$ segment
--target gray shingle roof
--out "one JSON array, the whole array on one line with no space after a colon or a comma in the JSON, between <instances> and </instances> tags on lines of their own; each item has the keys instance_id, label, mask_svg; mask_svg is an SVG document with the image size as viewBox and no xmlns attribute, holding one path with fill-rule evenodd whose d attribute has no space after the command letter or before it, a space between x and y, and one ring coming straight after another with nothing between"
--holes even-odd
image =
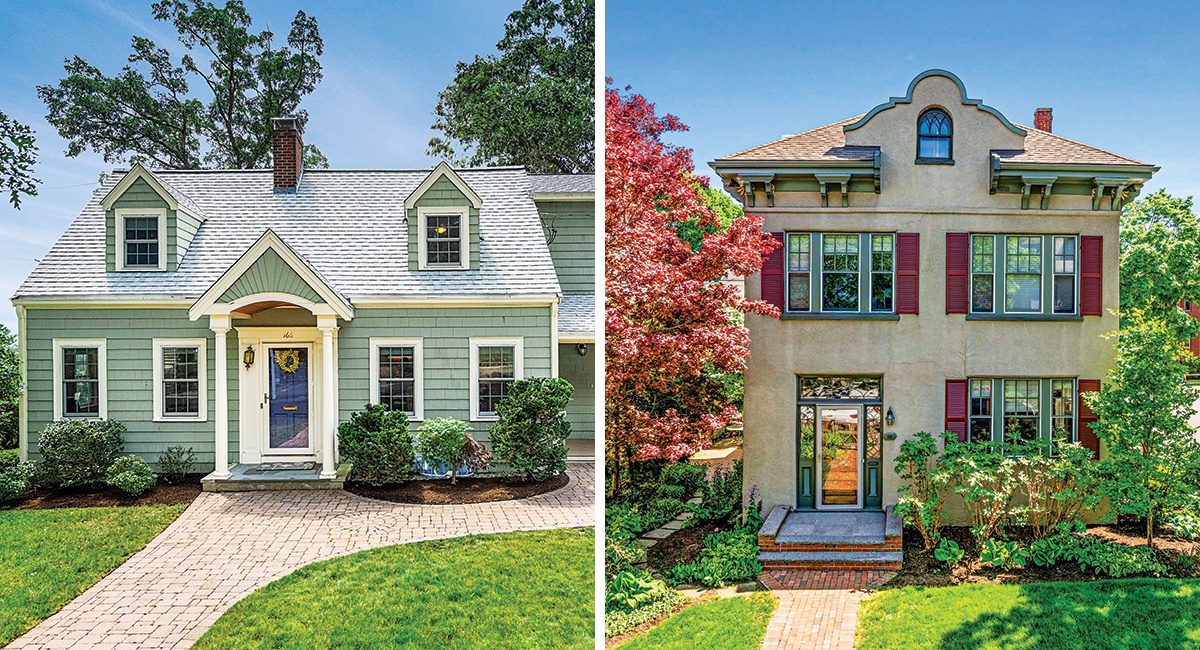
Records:
<instances>
[{"instance_id":1,"label":"gray shingle roof","mask_svg":"<svg viewBox=\"0 0 1200 650\"><path fill-rule=\"evenodd\" d=\"M459 297L556 294L560 291L526 173L520 168L459 169L458 174L484 199L480 215L480 268L475 271L409 271L404 201L431 170L307 170L296 194L275 194L271 170L233 171L154 171L155 176L195 203L206 218L176 272L105 272L105 226L101 198L123 177L119 173L110 177L15 293L15 297L112 297L197 298L270 227L339 292L351 298Z\"/></svg>"},{"instance_id":2,"label":"gray shingle roof","mask_svg":"<svg viewBox=\"0 0 1200 650\"><path fill-rule=\"evenodd\" d=\"M567 295L562 297L559 308L558 325L559 336L567 336L594 335L596 327L596 295L589 294L587 295Z\"/></svg>"},{"instance_id":3,"label":"gray shingle roof","mask_svg":"<svg viewBox=\"0 0 1200 650\"><path fill-rule=\"evenodd\" d=\"M535 193L570 193L595 194L595 174L535 174L529 176L531 191Z\"/></svg>"}]
</instances>

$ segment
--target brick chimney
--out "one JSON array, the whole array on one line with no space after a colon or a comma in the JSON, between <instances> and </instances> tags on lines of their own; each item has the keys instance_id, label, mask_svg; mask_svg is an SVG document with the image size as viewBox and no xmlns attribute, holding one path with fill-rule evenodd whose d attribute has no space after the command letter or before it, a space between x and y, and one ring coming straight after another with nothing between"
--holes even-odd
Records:
<instances>
[{"instance_id":1,"label":"brick chimney","mask_svg":"<svg viewBox=\"0 0 1200 650\"><path fill-rule=\"evenodd\" d=\"M295 192L303 172L303 153L302 128L299 118L292 116L272 118L272 123L274 187L275 191Z\"/></svg>"},{"instance_id":2,"label":"brick chimney","mask_svg":"<svg viewBox=\"0 0 1200 650\"><path fill-rule=\"evenodd\" d=\"M1035 110L1034 123L1034 128L1041 131L1048 132L1052 132L1052 108L1038 108Z\"/></svg>"}]
</instances>

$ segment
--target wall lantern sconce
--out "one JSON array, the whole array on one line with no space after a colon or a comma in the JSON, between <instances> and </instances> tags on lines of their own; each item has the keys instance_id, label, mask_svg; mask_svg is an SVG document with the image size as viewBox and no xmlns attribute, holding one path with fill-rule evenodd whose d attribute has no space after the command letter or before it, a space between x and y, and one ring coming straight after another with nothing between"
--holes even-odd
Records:
<instances>
[{"instance_id":1,"label":"wall lantern sconce","mask_svg":"<svg viewBox=\"0 0 1200 650\"><path fill-rule=\"evenodd\" d=\"M252 346L248 345L246 349L243 353L243 362L246 369L249 370L253 366L255 358L255 352Z\"/></svg>"},{"instance_id":2,"label":"wall lantern sconce","mask_svg":"<svg viewBox=\"0 0 1200 650\"><path fill-rule=\"evenodd\" d=\"M578 353L581 357L586 357L588 350L588 345L585 343L579 343L576 348Z\"/></svg>"},{"instance_id":3,"label":"wall lantern sconce","mask_svg":"<svg viewBox=\"0 0 1200 650\"><path fill-rule=\"evenodd\" d=\"M888 426L893 426L895 423L895 416L893 411L891 407L888 407L886 414L886 422Z\"/></svg>"}]
</instances>

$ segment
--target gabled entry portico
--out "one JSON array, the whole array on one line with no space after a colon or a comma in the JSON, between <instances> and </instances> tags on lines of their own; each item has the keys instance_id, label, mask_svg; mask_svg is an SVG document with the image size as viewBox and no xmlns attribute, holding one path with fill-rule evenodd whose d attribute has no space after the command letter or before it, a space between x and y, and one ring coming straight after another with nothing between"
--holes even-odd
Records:
<instances>
[{"instance_id":1,"label":"gabled entry portico","mask_svg":"<svg viewBox=\"0 0 1200 650\"><path fill-rule=\"evenodd\" d=\"M320 480L335 480L338 475L336 457L337 397L337 344L338 320L351 321L354 309L317 271L269 229L193 305L189 314L193 321L207 315L215 340L217 363L215 377L215 469L210 478L215 481L230 480L229 451L229 392L236 389L238 398L238 462L244 464L311 461L320 465ZM315 318L315 325L262 326L253 323L255 314L285 307L301 308ZM231 388L228 373L228 334L231 329L236 333L239 351L236 379Z\"/></svg>"}]
</instances>

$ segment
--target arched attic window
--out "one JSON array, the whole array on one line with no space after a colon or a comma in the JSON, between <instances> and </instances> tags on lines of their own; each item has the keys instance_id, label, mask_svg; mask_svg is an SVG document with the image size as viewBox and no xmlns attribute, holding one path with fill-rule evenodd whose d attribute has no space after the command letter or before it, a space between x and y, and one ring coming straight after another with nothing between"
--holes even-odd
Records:
<instances>
[{"instance_id":1,"label":"arched attic window","mask_svg":"<svg viewBox=\"0 0 1200 650\"><path fill-rule=\"evenodd\" d=\"M918 121L917 154L917 162L952 162L952 150L953 126L949 115L941 109L933 108L922 113Z\"/></svg>"}]
</instances>

